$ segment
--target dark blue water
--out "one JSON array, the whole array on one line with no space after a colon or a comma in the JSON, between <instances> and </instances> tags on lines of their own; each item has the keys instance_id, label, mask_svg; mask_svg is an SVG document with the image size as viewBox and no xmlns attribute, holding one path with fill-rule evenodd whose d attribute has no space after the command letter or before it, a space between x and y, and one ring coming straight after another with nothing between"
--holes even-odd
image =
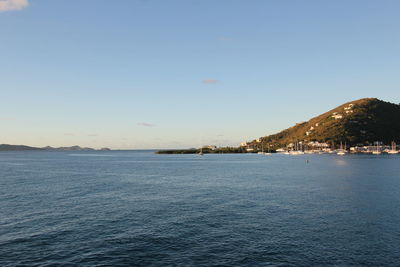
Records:
<instances>
[{"instance_id":1,"label":"dark blue water","mask_svg":"<svg viewBox=\"0 0 400 267\"><path fill-rule=\"evenodd\" d=\"M350 155L342 157L334 155L295 156L279 155L266 156L260 155L156 155L150 152L63 153L57 152L1 152L0 157L0 266L28 265L33 266L79 265L84 266L108 265L131 266L214 266L257 266L280 265L284 266L345 265L394 266L400 263L400 156L376 156Z\"/></svg>"}]
</instances>

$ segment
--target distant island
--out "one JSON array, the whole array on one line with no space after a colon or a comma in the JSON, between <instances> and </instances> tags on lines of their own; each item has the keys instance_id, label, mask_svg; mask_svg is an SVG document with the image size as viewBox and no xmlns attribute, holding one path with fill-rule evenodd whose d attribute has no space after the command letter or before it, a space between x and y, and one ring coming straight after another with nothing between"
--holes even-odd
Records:
<instances>
[{"instance_id":1,"label":"distant island","mask_svg":"<svg viewBox=\"0 0 400 267\"><path fill-rule=\"evenodd\" d=\"M389 145L392 150L398 148L393 148L394 141L400 141L400 105L387 102L374 98L365 98L352 101L339 106L308 121L299 123L278 133L258 138L254 140L241 143L239 147L227 148L220 148L208 146L199 149L169 150L158 151L157 154L222 153L239 153L282 152L292 150L322 151L335 150L333 149L352 147L354 151L370 151L372 146L379 146L381 150L388 149Z\"/></svg>"},{"instance_id":2,"label":"distant island","mask_svg":"<svg viewBox=\"0 0 400 267\"><path fill-rule=\"evenodd\" d=\"M0 151L110 151L110 149L108 148L104 148L97 150L92 148L76 146L66 147L62 147L56 148L48 146L43 148L33 147L22 145L18 145L0 144Z\"/></svg>"},{"instance_id":3,"label":"distant island","mask_svg":"<svg viewBox=\"0 0 400 267\"><path fill-rule=\"evenodd\" d=\"M35 151L42 150L44 149L33 147L21 145L14 145L4 144L0 144L0 151Z\"/></svg>"}]
</instances>

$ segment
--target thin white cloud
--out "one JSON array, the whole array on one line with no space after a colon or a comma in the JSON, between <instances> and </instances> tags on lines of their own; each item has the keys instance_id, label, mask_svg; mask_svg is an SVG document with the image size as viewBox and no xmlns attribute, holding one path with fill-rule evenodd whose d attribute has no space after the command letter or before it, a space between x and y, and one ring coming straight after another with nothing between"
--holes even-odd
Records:
<instances>
[{"instance_id":1,"label":"thin white cloud","mask_svg":"<svg viewBox=\"0 0 400 267\"><path fill-rule=\"evenodd\" d=\"M0 12L3 11L21 10L29 6L29 4L28 0L0 0Z\"/></svg>"},{"instance_id":2,"label":"thin white cloud","mask_svg":"<svg viewBox=\"0 0 400 267\"><path fill-rule=\"evenodd\" d=\"M154 127L155 125L150 123L144 122L142 122L137 124L140 126L147 127Z\"/></svg>"},{"instance_id":3,"label":"thin white cloud","mask_svg":"<svg viewBox=\"0 0 400 267\"><path fill-rule=\"evenodd\" d=\"M208 80L203 80L202 83L207 84L215 84L219 82L218 80L212 79L206 79Z\"/></svg>"}]
</instances>

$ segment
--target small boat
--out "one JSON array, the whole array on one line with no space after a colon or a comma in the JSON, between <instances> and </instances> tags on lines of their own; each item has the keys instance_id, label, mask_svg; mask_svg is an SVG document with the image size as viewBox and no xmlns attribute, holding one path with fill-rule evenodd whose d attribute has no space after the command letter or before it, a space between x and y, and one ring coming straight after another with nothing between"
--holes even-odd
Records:
<instances>
[{"instance_id":1,"label":"small boat","mask_svg":"<svg viewBox=\"0 0 400 267\"><path fill-rule=\"evenodd\" d=\"M287 151L282 148L278 148L280 149L276 149L276 153L280 153L281 154L286 152Z\"/></svg>"},{"instance_id":2,"label":"small boat","mask_svg":"<svg viewBox=\"0 0 400 267\"><path fill-rule=\"evenodd\" d=\"M294 150L290 151L290 155L301 155L306 153L303 151L301 146L300 143L296 142L294 148Z\"/></svg>"},{"instance_id":3,"label":"small boat","mask_svg":"<svg viewBox=\"0 0 400 267\"><path fill-rule=\"evenodd\" d=\"M381 153L381 152L378 147L378 142L376 142L376 150L371 153L375 155L380 155Z\"/></svg>"},{"instance_id":4,"label":"small boat","mask_svg":"<svg viewBox=\"0 0 400 267\"><path fill-rule=\"evenodd\" d=\"M265 152L264 155L270 155L273 153L270 153L270 144L268 147L268 152Z\"/></svg>"},{"instance_id":5,"label":"small boat","mask_svg":"<svg viewBox=\"0 0 400 267\"><path fill-rule=\"evenodd\" d=\"M394 142L392 142L392 146L391 150L390 150L386 153L391 154L397 154L400 152L398 151L397 151L396 147L396 143Z\"/></svg>"},{"instance_id":6,"label":"small boat","mask_svg":"<svg viewBox=\"0 0 400 267\"><path fill-rule=\"evenodd\" d=\"M257 153L257 154L264 155L265 154L263 145L261 144L262 151Z\"/></svg>"},{"instance_id":7,"label":"small boat","mask_svg":"<svg viewBox=\"0 0 400 267\"><path fill-rule=\"evenodd\" d=\"M337 151L337 155L341 155L341 156L346 154L347 153L346 149L343 149L343 146L341 141L340 149Z\"/></svg>"},{"instance_id":8,"label":"small boat","mask_svg":"<svg viewBox=\"0 0 400 267\"><path fill-rule=\"evenodd\" d=\"M303 151L299 150L292 150L294 151L290 151L290 155L301 155L305 154Z\"/></svg>"},{"instance_id":9,"label":"small boat","mask_svg":"<svg viewBox=\"0 0 400 267\"><path fill-rule=\"evenodd\" d=\"M268 147L268 152L266 152L264 151L264 147L262 143L261 146L261 151L257 152L257 154L262 155L271 155L270 151L269 153L269 149Z\"/></svg>"}]
</instances>

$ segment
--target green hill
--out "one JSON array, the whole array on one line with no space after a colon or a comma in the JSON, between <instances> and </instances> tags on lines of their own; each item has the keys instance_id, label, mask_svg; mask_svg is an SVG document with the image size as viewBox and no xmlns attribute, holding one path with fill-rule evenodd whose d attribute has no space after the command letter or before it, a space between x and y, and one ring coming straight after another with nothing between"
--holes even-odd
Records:
<instances>
[{"instance_id":1,"label":"green hill","mask_svg":"<svg viewBox=\"0 0 400 267\"><path fill-rule=\"evenodd\" d=\"M313 118L306 122L299 123L292 127L275 134L263 137L249 143L247 147L258 148L262 146L274 149L280 148L294 142L307 141L311 141L326 142L330 144L337 144L341 142L346 142L350 145L363 144L369 144L375 141L381 141L389 145L391 141L400 141L400 105L382 101L375 98L366 98L346 103L321 115Z\"/></svg>"}]
</instances>

